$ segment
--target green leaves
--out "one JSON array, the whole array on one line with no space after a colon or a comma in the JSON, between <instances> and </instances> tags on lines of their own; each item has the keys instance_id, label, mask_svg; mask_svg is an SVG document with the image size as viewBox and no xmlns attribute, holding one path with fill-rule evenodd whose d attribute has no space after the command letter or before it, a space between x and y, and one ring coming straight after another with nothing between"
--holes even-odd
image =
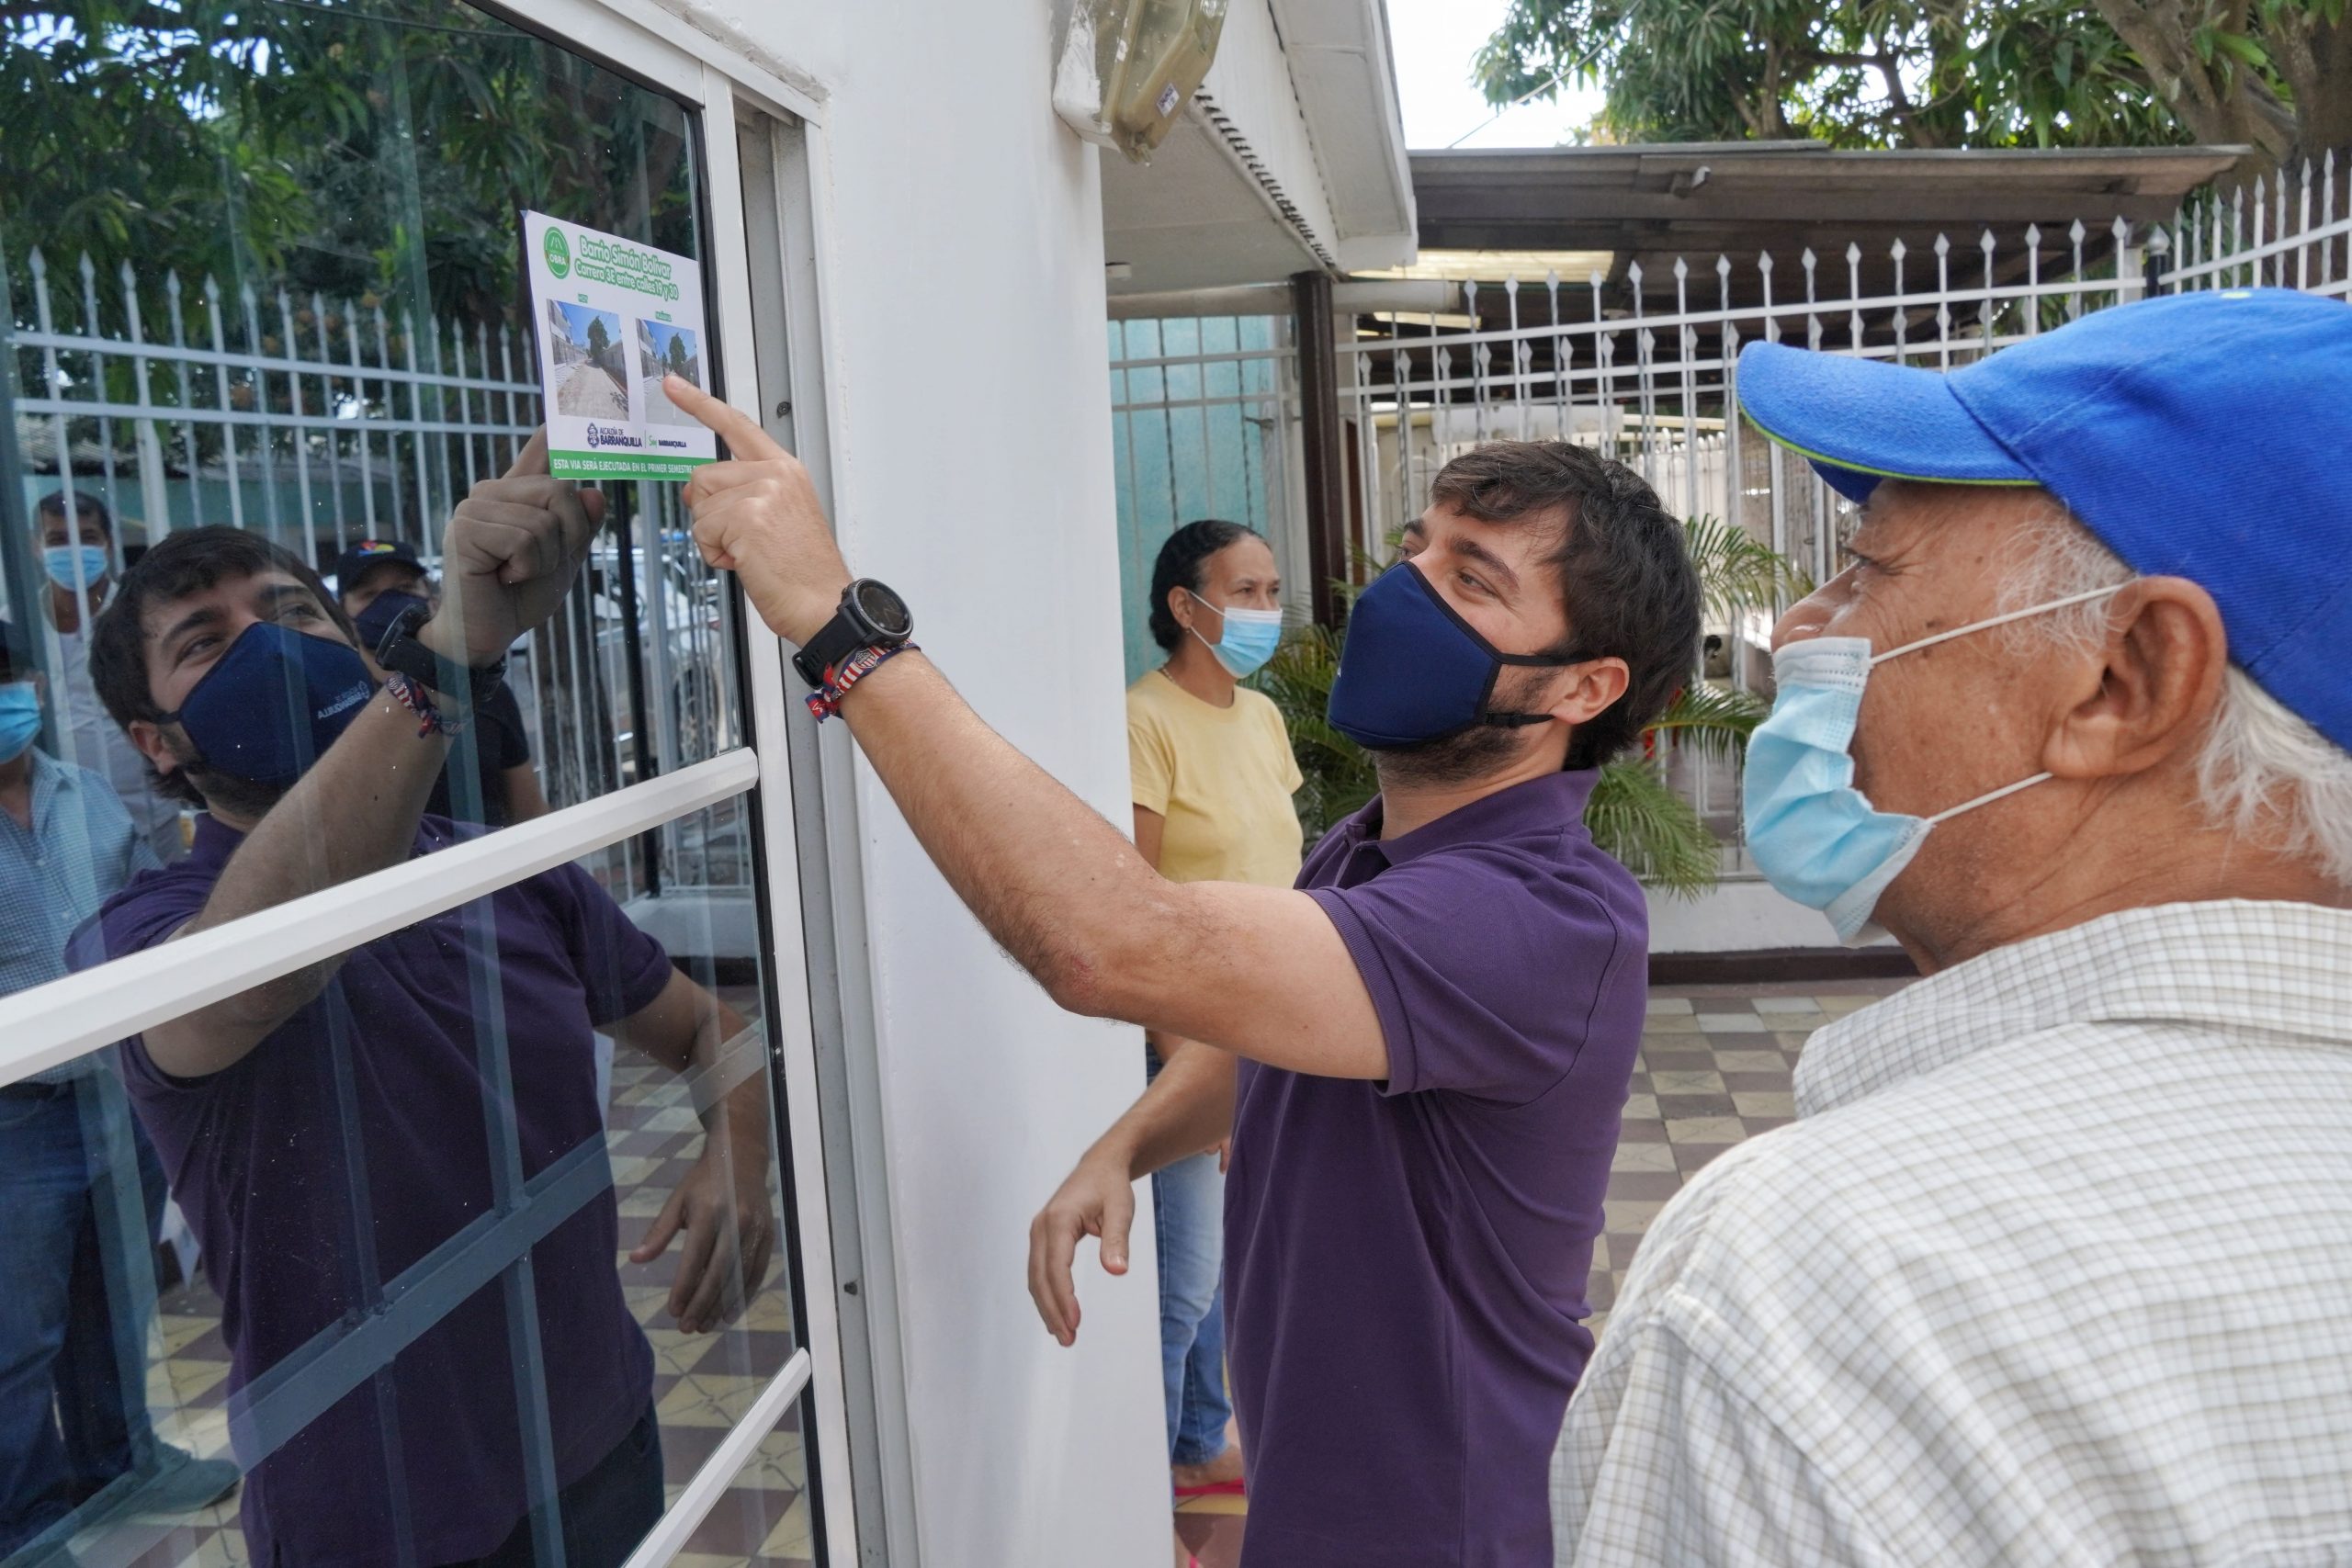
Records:
<instances>
[{"instance_id":1,"label":"green leaves","mask_svg":"<svg viewBox=\"0 0 2352 1568\"><path fill-rule=\"evenodd\" d=\"M1811 581L1792 563L1737 527L1710 514L1689 519L1685 523L1686 541L1702 586L1704 614L1710 622L1728 621L1744 612L1758 611L1775 615L1782 605L1812 592Z\"/></svg>"},{"instance_id":2,"label":"green leaves","mask_svg":"<svg viewBox=\"0 0 2352 1568\"><path fill-rule=\"evenodd\" d=\"M1585 820L1595 841L1643 881L1678 897L1694 897L1713 886L1719 874L1720 846L1688 800L1672 790L1653 768L1638 761L1622 761L1605 764L1589 802Z\"/></svg>"},{"instance_id":3,"label":"green leaves","mask_svg":"<svg viewBox=\"0 0 2352 1568\"><path fill-rule=\"evenodd\" d=\"M2260 0L2239 6L2125 6L2064 0L2010 0L1999 6L1963 6L1953 0L1847 0L1828 5L1777 0L1515 0L1501 27L1475 60L1475 75L1492 102L1536 88L1557 71L1608 89L1599 128L1624 141L1815 136L1841 147L1987 147L2181 143L2199 134L2174 116L2179 79L2152 70L2103 15L2130 11L2134 39L2200 61L2216 75L2250 72L2268 91L2282 91L2274 42L2340 24L2346 0Z\"/></svg>"}]
</instances>

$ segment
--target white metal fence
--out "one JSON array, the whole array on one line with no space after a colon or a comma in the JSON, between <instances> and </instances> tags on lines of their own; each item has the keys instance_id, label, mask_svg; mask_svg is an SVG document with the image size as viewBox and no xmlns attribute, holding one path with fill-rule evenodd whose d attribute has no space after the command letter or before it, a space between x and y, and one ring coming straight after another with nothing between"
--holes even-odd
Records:
<instances>
[{"instance_id":1,"label":"white metal fence","mask_svg":"<svg viewBox=\"0 0 2352 1568\"><path fill-rule=\"evenodd\" d=\"M176 529L221 523L266 535L328 571L342 548L362 537L399 538L433 561L448 512L476 480L502 473L541 419L532 344L502 326L425 321L373 295L337 299L272 286L143 274L128 260L103 269L85 254L62 271L38 248L0 256L0 473L14 472L18 491L0 514L23 518L47 494L94 495L118 520L116 550L135 550ZM615 518L597 543L583 582L523 648L516 686L548 800L561 807L702 759L741 740L740 710L726 674L728 601L686 539L673 485L610 486ZM749 844L729 811L724 823L688 819L621 851L610 874L640 893L672 886L748 886ZM10 542L11 603L33 603L29 555Z\"/></svg>"},{"instance_id":2,"label":"white metal fence","mask_svg":"<svg viewBox=\"0 0 2352 1568\"><path fill-rule=\"evenodd\" d=\"M2139 231L2120 218L1998 237L1991 231L1873 250L1675 259L1665 280L1629 265L1622 277L1505 279L1464 285L1458 312L1366 319L1370 333L1341 343L1342 418L1351 425L1362 484L1356 541L1376 558L1426 503L1430 480L1447 459L1482 440L1560 437L1592 446L1637 468L1679 515L1720 517L1774 547L1816 581L1834 574L1853 511L1798 457L1774 447L1740 414L1736 360L1746 343L1767 341L1951 370L2092 310L2159 292L2273 284L2339 298L2352 294L2352 196L2333 156L2248 188L2199 198L2170 224ZM1711 627L1710 677L1737 689L1756 686L1769 670L1769 613ZM1661 761L1723 837L1737 835L1736 767L1669 752Z\"/></svg>"}]
</instances>

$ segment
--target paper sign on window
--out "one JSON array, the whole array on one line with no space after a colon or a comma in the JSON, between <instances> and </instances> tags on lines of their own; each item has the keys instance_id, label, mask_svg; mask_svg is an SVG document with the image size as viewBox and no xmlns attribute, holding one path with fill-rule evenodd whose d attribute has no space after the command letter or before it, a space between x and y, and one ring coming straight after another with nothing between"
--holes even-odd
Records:
<instances>
[{"instance_id":1,"label":"paper sign on window","mask_svg":"<svg viewBox=\"0 0 2352 1568\"><path fill-rule=\"evenodd\" d=\"M576 479L685 479L695 467L716 458L715 436L665 396L661 378L673 373L707 390L712 388L699 267L694 259L528 210L522 214L552 475Z\"/></svg>"}]
</instances>

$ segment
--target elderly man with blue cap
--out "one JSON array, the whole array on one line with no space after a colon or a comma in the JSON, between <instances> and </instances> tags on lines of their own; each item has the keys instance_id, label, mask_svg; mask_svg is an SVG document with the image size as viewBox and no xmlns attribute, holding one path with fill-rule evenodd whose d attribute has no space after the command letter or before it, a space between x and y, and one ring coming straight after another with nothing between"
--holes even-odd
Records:
<instances>
[{"instance_id":1,"label":"elderly man with blue cap","mask_svg":"<svg viewBox=\"0 0 2352 1568\"><path fill-rule=\"evenodd\" d=\"M1797 1122L1718 1158L1655 1222L1567 1416L1552 1472L1556 1561L1562 1564L2352 1562L2352 309L2280 289L2165 298L2097 313L1949 375L1760 344L1739 361L1746 412L1863 510L1845 570L1786 615L1775 633L1776 707L1751 746L1745 807L1758 866L1851 942L1880 927L1902 942L1928 978L1815 1034L1796 1072Z\"/></svg>"}]
</instances>

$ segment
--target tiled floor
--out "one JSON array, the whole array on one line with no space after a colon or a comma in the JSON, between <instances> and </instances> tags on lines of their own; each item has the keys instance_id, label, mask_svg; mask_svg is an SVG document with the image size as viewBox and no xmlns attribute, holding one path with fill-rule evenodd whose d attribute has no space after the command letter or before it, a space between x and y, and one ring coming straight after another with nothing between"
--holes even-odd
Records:
<instances>
[{"instance_id":1,"label":"tiled floor","mask_svg":"<svg viewBox=\"0 0 2352 1568\"><path fill-rule=\"evenodd\" d=\"M1898 980L1817 986L1684 987L1654 988L1606 1204L1605 1235L1595 1256L1590 1289L1596 1332L1603 1332L1618 1283L1650 1221L1690 1177L1725 1148L1792 1120L1792 1069L1811 1031L1901 988ZM1204 1568L1236 1568L1246 1525L1247 1501L1235 1496L1188 1500L1175 1511L1177 1539Z\"/></svg>"},{"instance_id":2,"label":"tiled floor","mask_svg":"<svg viewBox=\"0 0 2352 1568\"><path fill-rule=\"evenodd\" d=\"M792 1326L779 1265L741 1321L721 1334L691 1336L676 1332L666 1307L680 1247L675 1243L667 1256L641 1267L618 1259L624 1294L654 1348L654 1388L669 1495L673 1500L793 1352ZM675 1561L683 1568L805 1568L814 1554L797 1415L790 1411L758 1449ZM671 1074L626 1056L615 1065L607 1135L617 1187L623 1248L639 1239L699 1148L699 1128ZM201 1283L169 1292L159 1305L163 1359L150 1367L150 1404L164 1438L207 1456L225 1453L228 1353L219 1325L219 1299ZM194 1517L142 1517L85 1531L72 1542L76 1560L86 1568L240 1568L248 1557L234 1499Z\"/></svg>"}]
</instances>

